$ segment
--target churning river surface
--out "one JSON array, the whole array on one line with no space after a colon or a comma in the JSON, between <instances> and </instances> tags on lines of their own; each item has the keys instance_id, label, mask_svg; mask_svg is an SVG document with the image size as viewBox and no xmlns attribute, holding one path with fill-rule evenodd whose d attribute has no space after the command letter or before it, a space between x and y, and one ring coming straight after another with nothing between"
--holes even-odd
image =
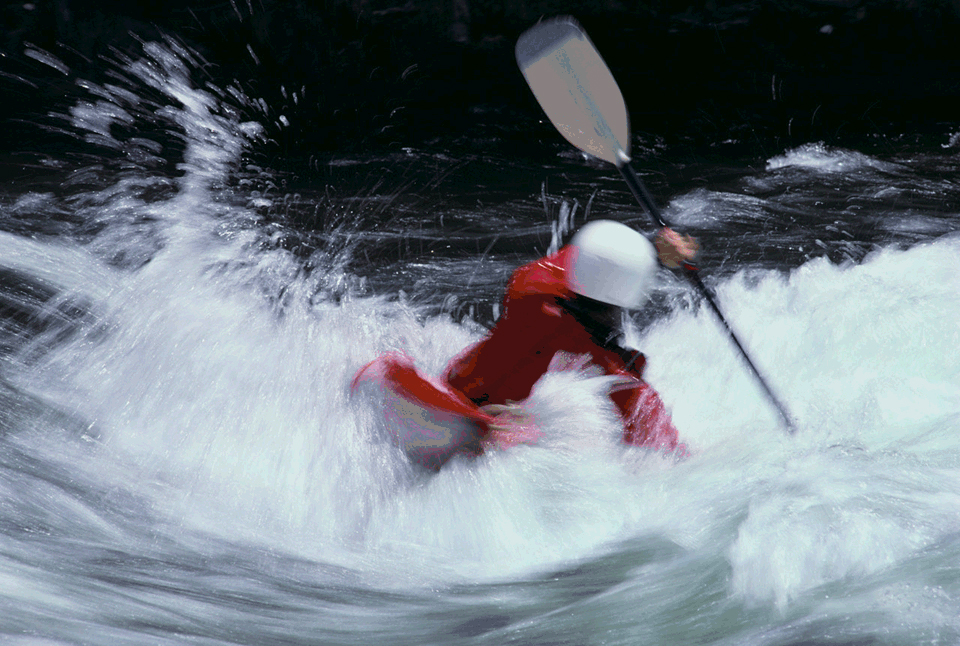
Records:
<instances>
[{"instance_id":1,"label":"churning river surface","mask_svg":"<svg viewBox=\"0 0 960 646\"><path fill-rule=\"evenodd\" d=\"M607 382L587 372L560 370L544 376L524 406L545 432L542 442L452 463L436 476L420 472L391 444L374 395L350 395L350 380L360 367L386 350L404 350L430 375L484 333L511 269L562 242L585 218L612 218L647 226L612 167L584 158L557 138L541 163L480 154L399 149L390 156L310 159L314 180L296 182L252 163L272 112L237 89L203 85L190 53L171 44L145 44L142 57L118 63L113 84L86 84L87 96L59 115L58 128L88 145L84 158L43 160L59 180L3 187L0 212L0 643L16 645L93 644L624 644L957 644L960 634L960 236L957 136L950 128L928 146L899 146L893 138L861 151L809 142L759 158L686 167L658 166L656 142L637 141L637 166L677 227L702 240L704 278L754 359L798 423L789 436L714 318L683 280L665 271L652 305L634 318L628 337L649 357L647 376L665 400L692 455L681 460L617 444L619 426L603 393Z\"/></svg>"}]
</instances>

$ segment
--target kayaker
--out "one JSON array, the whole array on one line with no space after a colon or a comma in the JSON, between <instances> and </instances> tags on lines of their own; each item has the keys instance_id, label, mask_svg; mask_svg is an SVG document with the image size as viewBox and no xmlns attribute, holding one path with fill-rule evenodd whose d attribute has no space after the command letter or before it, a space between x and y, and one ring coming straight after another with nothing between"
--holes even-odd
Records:
<instances>
[{"instance_id":1,"label":"kayaker","mask_svg":"<svg viewBox=\"0 0 960 646\"><path fill-rule=\"evenodd\" d=\"M654 244L638 232L619 222L600 220L585 224L560 251L516 269L508 284L499 320L485 338L464 351L448 364L444 377L446 383L487 412L502 412L504 407L527 398L557 352L588 356L606 374L621 377L608 394L617 407L624 423L623 441L627 444L671 451L680 447L676 428L656 391L642 378L646 360L642 353L620 346L622 310L639 308L646 302L657 274L657 261L671 269L694 259L700 247L694 239L665 228L658 233ZM488 424L493 435L502 425Z\"/></svg>"},{"instance_id":2,"label":"kayaker","mask_svg":"<svg viewBox=\"0 0 960 646\"><path fill-rule=\"evenodd\" d=\"M383 388L387 429L412 462L436 471L454 456L478 456L491 447L507 448L518 443L534 443L542 432L524 416L517 403L527 398L558 352L586 357L606 374L619 376L609 394L623 421L623 442L632 445L685 453L673 423L658 394L642 377L646 361L641 353L623 348L619 341L622 310L640 308L647 299L657 274L657 262L672 268L697 256L697 241L665 228L658 233L654 244L635 230L614 221L594 221L580 228L569 244L553 254L523 266L513 273L504 298L501 317L487 336L452 360L440 379L420 374L412 358L401 352L390 352L361 367L353 381L352 391L369 380Z\"/></svg>"}]
</instances>

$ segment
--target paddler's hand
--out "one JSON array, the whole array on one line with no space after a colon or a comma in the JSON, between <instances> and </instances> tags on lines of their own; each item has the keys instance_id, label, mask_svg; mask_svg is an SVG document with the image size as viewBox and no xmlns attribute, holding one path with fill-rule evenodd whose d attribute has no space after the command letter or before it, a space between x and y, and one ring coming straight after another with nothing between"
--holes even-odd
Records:
<instances>
[{"instance_id":1,"label":"paddler's hand","mask_svg":"<svg viewBox=\"0 0 960 646\"><path fill-rule=\"evenodd\" d=\"M531 415L521 407L519 403L509 401L503 405L489 404L481 407L484 412L495 416L494 421L488 424L488 434L481 440L485 451L493 448L504 449L520 444L535 444L543 434L534 422Z\"/></svg>"},{"instance_id":2,"label":"paddler's hand","mask_svg":"<svg viewBox=\"0 0 960 646\"><path fill-rule=\"evenodd\" d=\"M685 263L693 263L699 251L699 244L692 236L680 234L669 228L664 228L659 231L654 242L657 250L660 262L666 267L673 269L678 267Z\"/></svg>"}]
</instances>

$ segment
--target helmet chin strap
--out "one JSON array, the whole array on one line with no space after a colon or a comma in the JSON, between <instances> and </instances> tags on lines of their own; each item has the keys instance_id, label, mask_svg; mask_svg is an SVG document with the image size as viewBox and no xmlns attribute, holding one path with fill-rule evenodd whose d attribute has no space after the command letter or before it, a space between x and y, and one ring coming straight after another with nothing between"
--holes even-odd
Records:
<instances>
[{"instance_id":1,"label":"helmet chin strap","mask_svg":"<svg viewBox=\"0 0 960 646\"><path fill-rule=\"evenodd\" d=\"M620 334L620 316L621 308L615 305L611 305L576 293L571 299L558 299L559 304L577 320L590 334L594 341L603 347Z\"/></svg>"},{"instance_id":2,"label":"helmet chin strap","mask_svg":"<svg viewBox=\"0 0 960 646\"><path fill-rule=\"evenodd\" d=\"M622 308L618 306L609 304L578 294L568 299L558 299L558 304L575 318L587 331L595 343L607 350L617 353L626 363L628 371L642 353L638 351L625 349L617 341L622 334L621 321Z\"/></svg>"}]
</instances>

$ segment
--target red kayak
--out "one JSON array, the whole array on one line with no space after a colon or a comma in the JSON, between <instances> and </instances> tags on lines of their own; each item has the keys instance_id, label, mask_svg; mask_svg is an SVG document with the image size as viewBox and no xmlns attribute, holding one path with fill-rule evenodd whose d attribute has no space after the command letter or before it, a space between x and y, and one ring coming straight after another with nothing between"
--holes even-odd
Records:
<instances>
[{"instance_id":1,"label":"red kayak","mask_svg":"<svg viewBox=\"0 0 960 646\"><path fill-rule=\"evenodd\" d=\"M491 448L505 448L521 443L534 443L542 434L540 430L511 414L497 415L504 407L491 407L481 408L441 380L423 376L417 371L411 358L401 353L390 353L373 360L358 372L352 383L353 391L363 382L373 383L382 388L385 396L385 412L388 427L393 434L393 438L413 462L431 470L437 470L454 456L476 457Z\"/></svg>"}]
</instances>

